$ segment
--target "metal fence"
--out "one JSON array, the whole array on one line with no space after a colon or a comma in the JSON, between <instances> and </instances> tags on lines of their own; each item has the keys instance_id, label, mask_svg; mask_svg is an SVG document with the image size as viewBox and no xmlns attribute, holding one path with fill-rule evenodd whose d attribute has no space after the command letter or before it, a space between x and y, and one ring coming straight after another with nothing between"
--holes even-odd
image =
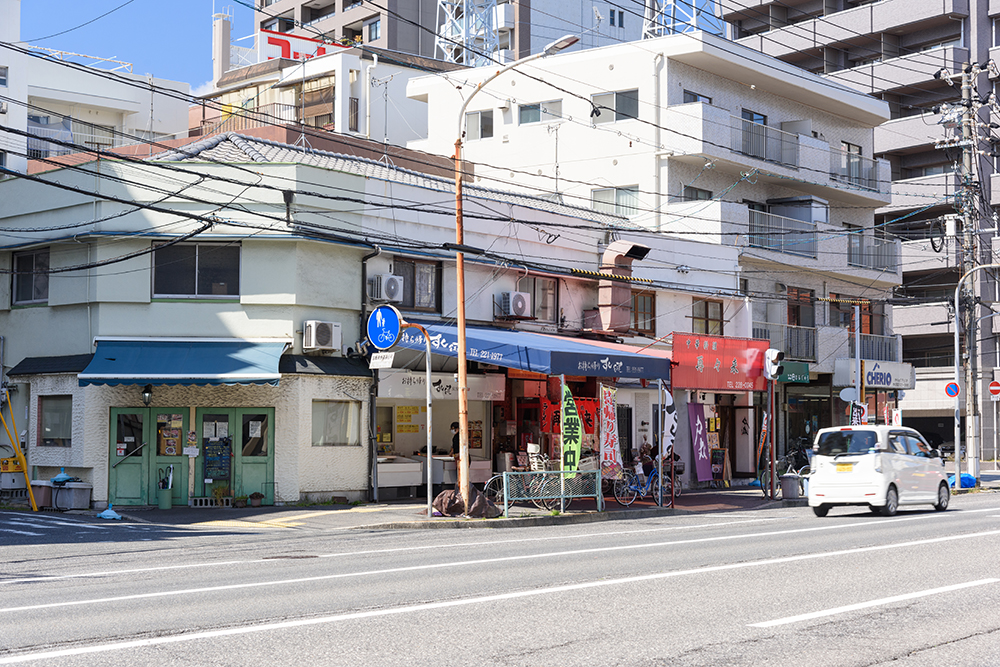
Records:
<instances>
[{"instance_id":1,"label":"metal fence","mask_svg":"<svg viewBox=\"0 0 1000 667\"><path fill-rule=\"evenodd\" d=\"M896 362L900 361L899 356L899 347L896 336L888 336L862 333L860 343L861 359ZM853 332L849 336L849 358L855 358L855 338Z\"/></svg>"},{"instance_id":2,"label":"metal fence","mask_svg":"<svg viewBox=\"0 0 1000 667\"><path fill-rule=\"evenodd\" d=\"M770 341L771 346L783 350L789 359L812 361L817 361L817 329L813 327L804 327L775 323L754 321L752 327L753 337L766 339Z\"/></svg>"},{"instance_id":3,"label":"metal fence","mask_svg":"<svg viewBox=\"0 0 1000 667\"><path fill-rule=\"evenodd\" d=\"M878 174L878 163L874 159L864 157L858 154L834 149L830 151L830 171L832 180L853 185L868 190L879 191Z\"/></svg>"},{"instance_id":4,"label":"metal fence","mask_svg":"<svg viewBox=\"0 0 1000 667\"><path fill-rule=\"evenodd\" d=\"M731 116L731 150L738 153L795 168L799 167L799 135L783 131L779 129L735 116Z\"/></svg>"},{"instance_id":5,"label":"metal fence","mask_svg":"<svg viewBox=\"0 0 1000 667\"><path fill-rule=\"evenodd\" d=\"M817 258L817 226L815 222L808 222L756 210L750 208L748 243L752 246L779 252Z\"/></svg>"},{"instance_id":6,"label":"metal fence","mask_svg":"<svg viewBox=\"0 0 1000 667\"><path fill-rule=\"evenodd\" d=\"M603 496L601 492L601 470L579 470L575 471L557 470L553 471L503 472L504 496L504 516L508 517L511 506L517 502L528 502L551 509L564 509L565 500L577 498L595 498L599 511L603 511Z\"/></svg>"}]
</instances>

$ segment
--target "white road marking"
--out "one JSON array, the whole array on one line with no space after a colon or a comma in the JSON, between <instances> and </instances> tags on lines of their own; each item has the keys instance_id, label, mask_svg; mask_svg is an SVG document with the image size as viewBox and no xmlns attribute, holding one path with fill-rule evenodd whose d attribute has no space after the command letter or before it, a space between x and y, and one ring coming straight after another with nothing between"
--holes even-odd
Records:
<instances>
[{"instance_id":1,"label":"white road marking","mask_svg":"<svg viewBox=\"0 0 1000 667\"><path fill-rule=\"evenodd\" d=\"M956 540L1000 535L1000 531L988 531L979 533L935 538L894 544L874 546L737 563L582 583L439 602L423 603L407 606L258 625L220 630L177 635L25 654L0 658L0 665L106 652L262 632L387 616L398 615L560 593L666 579L670 578L818 559L876 551L905 548ZM350 575L334 575L317 579L326 579Z\"/></svg>"},{"instance_id":2,"label":"white road marking","mask_svg":"<svg viewBox=\"0 0 1000 667\"><path fill-rule=\"evenodd\" d=\"M41 536L43 533L37 533L31 532L12 529L0 528L0 532L7 532L21 535L32 536Z\"/></svg>"},{"instance_id":3,"label":"white road marking","mask_svg":"<svg viewBox=\"0 0 1000 667\"><path fill-rule=\"evenodd\" d=\"M262 560L248 560L246 561L229 561L208 563L166 566L97 572L39 577L28 577L16 579L1 580L0 584L28 583L44 582L77 578L104 577L111 575L122 575L149 572L153 572L206 567L228 566L252 563L266 562Z\"/></svg>"},{"instance_id":4,"label":"white road marking","mask_svg":"<svg viewBox=\"0 0 1000 667\"><path fill-rule=\"evenodd\" d=\"M819 611L774 620L760 623L749 624L749 627L772 627L825 617L857 610L899 602L942 593L950 592L967 588L1000 582L1000 579L993 578L975 581L890 597Z\"/></svg>"}]
</instances>

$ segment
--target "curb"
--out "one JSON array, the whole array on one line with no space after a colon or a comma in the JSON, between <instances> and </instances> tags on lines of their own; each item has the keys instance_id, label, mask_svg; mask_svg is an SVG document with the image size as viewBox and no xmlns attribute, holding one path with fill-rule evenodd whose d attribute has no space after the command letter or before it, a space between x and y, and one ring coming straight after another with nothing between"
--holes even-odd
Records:
<instances>
[{"instance_id":1,"label":"curb","mask_svg":"<svg viewBox=\"0 0 1000 667\"><path fill-rule=\"evenodd\" d=\"M576 514L566 514L554 516L536 516L513 518L475 519L471 518L458 518L439 520L428 520L405 522L392 522L351 527L349 530L388 530L411 529L449 529L508 528L592 523L608 521L665 516L697 514L695 511L670 508L651 508L625 511L601 512L594 511Z\"/></svg>"}]
</instances>

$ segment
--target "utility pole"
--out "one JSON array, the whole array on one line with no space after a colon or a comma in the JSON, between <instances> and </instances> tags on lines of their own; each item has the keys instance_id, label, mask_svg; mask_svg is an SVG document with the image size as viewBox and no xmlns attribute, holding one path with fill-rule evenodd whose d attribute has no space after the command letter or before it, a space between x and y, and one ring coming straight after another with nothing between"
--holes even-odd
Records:
<instances>
[{"instance_id":1,"label":"utility pole","mask_svg":"<svg viewBox=\"0 0 1000 667\"><path fill-rule=\"evenodd\" d=\"M963 258L961 276L976 268L977 263L975 230L976 190L979 184L974 181L974 153L977 149L974 130L976 111L973 105L973 93L974 79L979 73L979 67L962 64L962 142L963 158L962 181ZM978 379L976 297L975 281L973 277L965 289L965 353L966 417L965 440L970 474L979 479L978 452L979 417L978 412ZM962 488L960 480L960 448L956 441L956 489Z\"/></svg>"}]
</instances>

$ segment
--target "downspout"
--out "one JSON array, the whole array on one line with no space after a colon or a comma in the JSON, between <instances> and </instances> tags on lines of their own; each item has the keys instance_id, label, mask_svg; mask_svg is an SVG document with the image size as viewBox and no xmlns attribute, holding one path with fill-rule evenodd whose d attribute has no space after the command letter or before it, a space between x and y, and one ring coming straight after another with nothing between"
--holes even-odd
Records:
<instances>
[{"instance_id":1,"label":"downspout","mask_svg":"<svg viewBox=\"0 0 1000 667\"><path fill-rule=\"evenodd\" d=\"M664 57L662 53L658 53L654 56L653 65L653 79L654 143L655 149L653 153L654 167L653 171L654 185L654 209L656 213L656 219L654 227L657 231L662 231L662 212L661 207L662 203L661 190L661 150L660 146L661 138L661 112L660 99L661 69Z\"/></svg>"},{"instance_id":2,"label":"downspout","mask_svg":"<svg viewBox=\"0 0 1000 667\"><path fill-rule=\"evenodd\" d=\"M366 139L370 140L371 114L372 79L372 71L378 64L378 54L373 54L373 64L366 68L366 79L367 81L365 95L366 93Z\"/></svg>"},{"instance_id":3,"label":"downspout","mask_svg":"<svg viewBox=\"0 0 1000 667\"><path fill-rule=\"evenodd\" d=\"M377 441L375 436L376 420L376 406L378 379L378 374L374 372L369 394L369 429L368 433L370 457L370 487L369 496L373 502L379 502L377 472ZM382 254L381 246L374 245L374 251L362 257L361 262L361 297L359 314L359 339L360 341L366 328L367 284L367 261Z\"/></svg>"}]
</instances>

